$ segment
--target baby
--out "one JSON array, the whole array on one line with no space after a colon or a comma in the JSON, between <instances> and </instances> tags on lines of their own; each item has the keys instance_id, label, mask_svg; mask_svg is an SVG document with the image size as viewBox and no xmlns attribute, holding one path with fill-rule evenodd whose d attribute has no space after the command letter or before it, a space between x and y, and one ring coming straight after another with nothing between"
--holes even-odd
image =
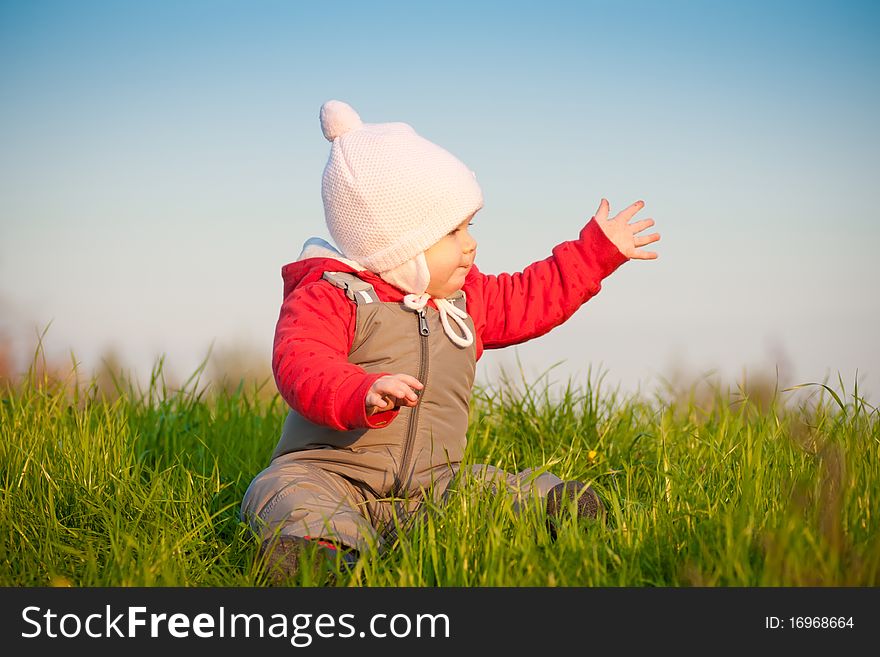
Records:
<instances>
[{"instance_id":1,"label":"baby","mask_svg":"<svg viewBox=\"0 0 880 657\"><path fill-rule=\"evenodd\" d=\"M307 241L299 258L281 269L285 292L274 339L273 370L279 392L291 408L269 466L254 478L243 499L242 516L262 539L261 550L277 581L292 575L308 541L352 564L360 553L382 547L399 523L412 515L429 493L439 503L456 476L472 476L496 494L511 494L517 506L538 495L551 518L571 499L581 515L595 517L603 510L593 490L576 481L565 482L549 472L509 474L486 464L459 471L465 450L469 403L476 365L484 350L518 344L544 334L568 319L581 305L599 292L601 281L628 259L655 259L658 254L638 249L659 239L659 235L636 236L655 223L650 219L628 223L644 205L640 200L608 221L609 206L605 198L577 239L556 245L551 256L515 274L485 275L474 265L477 244L468 227L484 202L476 174L446 150L420 136L406 123L363 123L351 105L331 99L320 108L322 133L333 145L323 174L322 193L327 227L339 250L317 237Z\"/></svg>"}]
</instances>

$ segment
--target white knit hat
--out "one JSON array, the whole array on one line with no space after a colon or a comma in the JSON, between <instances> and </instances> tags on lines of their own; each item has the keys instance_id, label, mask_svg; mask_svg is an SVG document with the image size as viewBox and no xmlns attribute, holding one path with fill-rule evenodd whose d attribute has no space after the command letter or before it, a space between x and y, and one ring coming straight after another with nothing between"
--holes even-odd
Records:
<instances>
[{"instance_id":1,"label":"white knit hat","mask_svg":"<svg viewBox=\"0 0 880 657\"><path fill-rule=\"evenodd\" d=\"M406 123L363 123L356 111L348 104L337 100L329 100L321 106L320 118L323 134L332 143L331 152L323 173L322 192L326 223L332 237L345 257L380 275L410 292L423 293L428 284L423 252L446 235L483 206L483 197L475 173L449 152L419 135Z\"/></svg>"}]
</instances>

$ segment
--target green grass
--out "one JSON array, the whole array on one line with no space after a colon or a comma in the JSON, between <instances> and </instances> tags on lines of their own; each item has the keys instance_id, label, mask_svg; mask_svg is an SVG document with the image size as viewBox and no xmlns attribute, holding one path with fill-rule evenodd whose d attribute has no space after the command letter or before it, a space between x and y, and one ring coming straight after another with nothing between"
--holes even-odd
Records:
<instances>
[{"instance_id":1,"label":"green grass","mask_svg":"<svg viewBox=\"0 0 880 657\"><path fill-rule=\"evenodd\" d=\"M586 382L552 393L545 379L522 389L509 385L474 390L467 463L489 463L513 471L544 465L564 479L588 481L605 501L609 514L604 525L566 517L553 542L538 505L517 516L506 497L494 497L466 485L455 491L444 508L430 507L387 552L361 558L352 574L303 572L293 584L344 586L877 586L880 582L880 413L853 392L816 384L798 391L814 391L811 400L784 404L796 391L778 391L768 402L724 393L716 385L710 398L699 400L695 393L677 399L621 397L588 376ZM252 477L266 465L287 411L283 401L254 386L209 396L195 376L178 390L167 390L159 361L147 390L135 390L130 382L117 382L119 394L104 398L96 386L71 386L41 378L35 370L0 397L0 582L4 586L260 586L267 583L254 540L238 519L239 503Z\"/></svg>"}]
</instances>

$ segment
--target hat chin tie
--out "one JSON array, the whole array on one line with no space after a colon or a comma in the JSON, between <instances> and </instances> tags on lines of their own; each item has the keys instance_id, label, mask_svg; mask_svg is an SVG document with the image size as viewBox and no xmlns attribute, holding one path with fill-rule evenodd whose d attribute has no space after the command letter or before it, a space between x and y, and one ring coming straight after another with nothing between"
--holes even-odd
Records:
<instances>
[{"instance_id":1,"label":"hat chin tie","mask_svg":"<svg viewBox=\"0 0 880 657\"><path fill-rule=\"evenodd\" d=\"M416 312L421 311L432 297L426 291L430 281L430 274L423 251L406 262L393 269L379 274L382 279L409 293L404 298L403 302L406 307ZM451 341L461 347L469 347L473 342L473 335L465 322L467 314L445 298L433 297L438 309L444 331ZM455 331L449 321L450 316L458 326L460 333Z\"/></svg>"},{"instance_id":2,"label":"hat chin tie","mask_svg":"<svg viewBox=\"0 0 880 657\"><path fill-rule=\"evenodd\" d=\"M466 323L467 313L460 309L446 298L433 297L439 312L444 331L451 341L461 347L469 347L473 342L473 335ZM431 297L428 293L417 294L408 294L404 296L403 302L406 307L417 312L423 309ZM458 326L461 336L453 329L449 321L450 316Z\"/></svg>"}]
</instances>

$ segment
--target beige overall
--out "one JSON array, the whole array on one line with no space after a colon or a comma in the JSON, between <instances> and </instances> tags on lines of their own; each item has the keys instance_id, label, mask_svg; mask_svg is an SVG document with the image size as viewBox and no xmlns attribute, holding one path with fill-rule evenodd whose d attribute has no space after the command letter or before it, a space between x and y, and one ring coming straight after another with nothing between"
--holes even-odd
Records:
<instances>
[{"instance_id":1,"label":"beige overall","mask_svg":"<svg viewBox=\"0 0 880 657\"><path fill-rule=\"evenodd\" d=\"M348 360L369 372L407 373L425 384L416 407L401 407L398 416L384 428L338 431L313 423L291 410L269 466L255 477L245 494L240 515L263 538L281 535L323 537L363 551L381 547L395 527L394 518L402 522L415 511L430 489L439 503L458 470L465 450L470 395L476 367L475 346L459 347L445 335L437 309L426 307L417 313L400 302L381 302L370 284L347 272L325 272L324 280L344 290L356 307L356 330ZM468 473L491 488L512 494L517 505L528 495L546 496L548 491L563 480L547 472L535 477L530 469L513 476L491 466L471 466ZM467 309L463 290L449 298L461 310ZM467 316L466 325L474 332L473 320Z\"/></svg>"}]
</instances>

